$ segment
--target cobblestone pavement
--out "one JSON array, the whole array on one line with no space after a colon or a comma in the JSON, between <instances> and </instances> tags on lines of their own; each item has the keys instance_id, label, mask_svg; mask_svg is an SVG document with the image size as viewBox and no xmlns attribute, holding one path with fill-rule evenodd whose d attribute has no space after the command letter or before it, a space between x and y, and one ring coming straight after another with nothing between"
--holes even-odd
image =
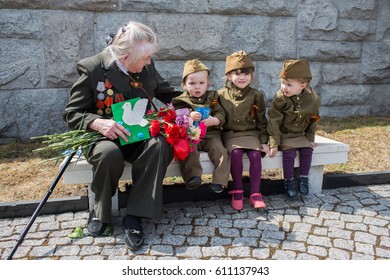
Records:
<instances>
[{"instance_id":1,"label":"cobblestone pavement","mask_svg":"<svg viewBox=\"0 0 390 280\"><path fill-rule=\"evenodd\" d=\"M244 210L238 212L232 209L228 199L212 201L171 203L164 205L164 217L160 220L144 220L145 244L139 251L132 252L126 247L121 222L124 213L123 209L113 217L114 231L113 235L108 237L89 237L85 228L85 237L78 239L71 239L66 236L80 225L85 226L88 218L88 211L40 216L39 215L12 259L90 259L94 260L107 259L227 259L276 259L280 260L299 259L332 259L336 260L361 259L369 260L376 259L390 259L390 185L373 185L323 190L322 195L311 195L290 200L281 195L265 196L266 210L253 209L246 198ZM0 258L5 260L30 218L0 219Z\"/></svg>"}]
</instances>

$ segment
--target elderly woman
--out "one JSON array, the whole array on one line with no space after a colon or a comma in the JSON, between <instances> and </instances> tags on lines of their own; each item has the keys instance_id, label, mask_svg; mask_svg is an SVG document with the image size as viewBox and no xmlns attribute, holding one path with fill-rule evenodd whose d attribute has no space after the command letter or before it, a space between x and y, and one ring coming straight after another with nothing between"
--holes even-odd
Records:
<instances>
[{"instance_id":1,"label":"elderly woman","mask_svg":"<svg viewBox=\"0 0 390 280\"><path fill-rule=\"evenodd\" d=\"M77 65L79 80L71 87L70 98L65 110L63 117L69 128L74 129L80 128L99 131L104 136L103 140L98 142L89 152L89 163L93 165L93 173L92 190L95 194L95 203L88 222L88 230L92 236L101 236L111 221L111 198L115 193L124 168L124 159L132 163L132 171L133 185L127 202L126 215L123 219L123 225L125 233L125 242L132 251L139 248L143 242L143 233L141 223L141 217L159 219L162 214L162 183L167 168L173 157L172 148L161 135L150 139L124 145L120 145L119 137L126 141L130 134L123 126L112 119L112 104L137 97L151 100L155 97L165 102L169 102L171 98L179 94L162 78L156 69L152 60L152 56L157 50L157 38L153 31L147 26L137 22L131 21L119 29L115 36L111 36L107 46L101 53L81 60Z\"/></svg>"}]
</instances>

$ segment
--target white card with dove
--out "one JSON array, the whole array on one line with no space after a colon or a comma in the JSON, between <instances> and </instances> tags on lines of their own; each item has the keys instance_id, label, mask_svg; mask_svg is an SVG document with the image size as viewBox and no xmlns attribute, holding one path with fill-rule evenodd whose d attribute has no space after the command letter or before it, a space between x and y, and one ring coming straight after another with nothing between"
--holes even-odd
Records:
<instances>
[{"instance_id":1,"label":"white card with dove","mask_svg":"<svg viewBox=\"0 0 390 280\"><path fill-rule=\"evenodd\" d=\"M122 145L144 140L150 138L148 121L144 117L145 113L148 103L147 99L134 98L123 102L112 104L112 108L114 120L125 127L131 134L128 138L128 142L123 141L123 139L119 138Z\"/></svg>"}]
</instances>

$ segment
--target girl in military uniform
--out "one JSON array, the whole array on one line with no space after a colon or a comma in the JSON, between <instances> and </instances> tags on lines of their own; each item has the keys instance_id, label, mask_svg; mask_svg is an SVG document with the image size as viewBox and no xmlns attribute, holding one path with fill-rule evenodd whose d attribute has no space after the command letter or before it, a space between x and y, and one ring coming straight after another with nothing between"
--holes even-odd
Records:
<instances>
[{"instance_id":1,"label":"girl in military uniform","mask_svg":"<svg viewBox=\"0 0 390 280\"><path fill-rule=\"evenodd\" d=\"M201 183L202 168L199 159L200 151L204 151L208 153L209 157L215 168L213 173L212 182L208 188L215 193L221 193L227 185L229 178L229 160L227 151L222 142L221 137L221 126L225 120L225 114L218 102L218 95L216 91L207 90L209 83L209 77L210 71L202 62L197 59L193 59L186 62L184 67L182 81L182 86L185 92L171 101L176 109L188 108L191 112L190 115L194 122L202 121L207 127L207 131L204 137L194 148L187 158L179 163L182 176L188 189L192 190L200 187Z\"/></svg>"},{"instance_id":2,"label":"girl in military uniform","mask_svg":"<svg viewBox=\"0 0 390 280\"><path fill-rule=\"evenodd\" d=\"M306 196L309 192L309 181L308 177L312 158L313 148L317 146L314 141L315 135L316 124L319 120L319 113L320 101L318 96L309 84L312 78L308 60L286 60L280 74L281 87L274 97L268 112L269 118L268 131L270 135L270 157L274 156L278 150L282 150L284 183L285 192L288 197L295 197L300 193ZM299 152L300 170L297 180L294 179L294 163L297 151Z\"/></svg>"},{"instance_id":3,"label":"girl in military uniform","mask_svg":"<svg viewBox=\"0 0 390 280\"><path fill-rule=\"evenodd\" d=\"M221 105L224 109L226 113L226 120L223 129L222 135L224 143L230 154L231 167L230 171L232 176L233 186L231 191L229 192L232 196L231 204L234 209L239 210L243 209L244 192L242 179L243 171L243 154L246 153L250 163L249 171L250 179L250 191L249 202L256 208L265 208L266 206L260 191L260 187L262 168L262 156L269 151L268 144L267 123L264 93L249 86L253 79L254 65L250 57L246 52L241 50L226 57L226 67L225 71L226 79L225 87L218 90Z\"/></svg>"}]
</instances>

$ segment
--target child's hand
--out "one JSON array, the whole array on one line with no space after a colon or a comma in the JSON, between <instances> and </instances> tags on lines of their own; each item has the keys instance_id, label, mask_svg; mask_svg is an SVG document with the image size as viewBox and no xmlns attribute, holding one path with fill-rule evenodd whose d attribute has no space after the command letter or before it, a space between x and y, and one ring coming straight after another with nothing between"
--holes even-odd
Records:
<instances>
[{"instance_id":1,"label":"child's hand","mask_svg":"<svg viewBox=\"0 0 390 280\"><path fill-rule=\"evenodd\" d=\"M274 157L278 151L278 147L274 147L270 149L269 155L270 157Z\"/></svg>"},{"instance_id":2,"label":"child's hand","mask_svg":"<svg viewBox=\"0 0 390 280\"><path fill-rule=\"evenodd\" d=\"M318 144L314 142L310 142L311 146L314 148L318 147Z\"/></svg>"},{"instance_id":3,"label":"child's hand","mask_svg":"<svg viewBox=\"0 0 390 280\"><path fill-rule=\"evenodd\" d=\"M218 126L220 124L220 120L219 119L215 117L209 116L209 117L201 121L207 126L205 127L214 126Z\"/></svg>"},{"instance_id":4,"label":"child's hand","mask_svg":"<svg viewBox=\"0 0 390 280\"><path fill-rule=\"evenodd\" d=\"M269 152L270 150L268 145L266 144L261 144L261 147L263 151L267 154L269 154Z\"/></svg>"},{"instance_id":5,"label":"child's hand","mask_svg":"<svg viewBox=\"0 0 390 280\"><path fill-rule=\"evenodd\" d=\"M190 114L190 117L195 121L200 121L202 117L202 114L201 113L196 111L192 111Z\"/></svg>"}]
</instances>

